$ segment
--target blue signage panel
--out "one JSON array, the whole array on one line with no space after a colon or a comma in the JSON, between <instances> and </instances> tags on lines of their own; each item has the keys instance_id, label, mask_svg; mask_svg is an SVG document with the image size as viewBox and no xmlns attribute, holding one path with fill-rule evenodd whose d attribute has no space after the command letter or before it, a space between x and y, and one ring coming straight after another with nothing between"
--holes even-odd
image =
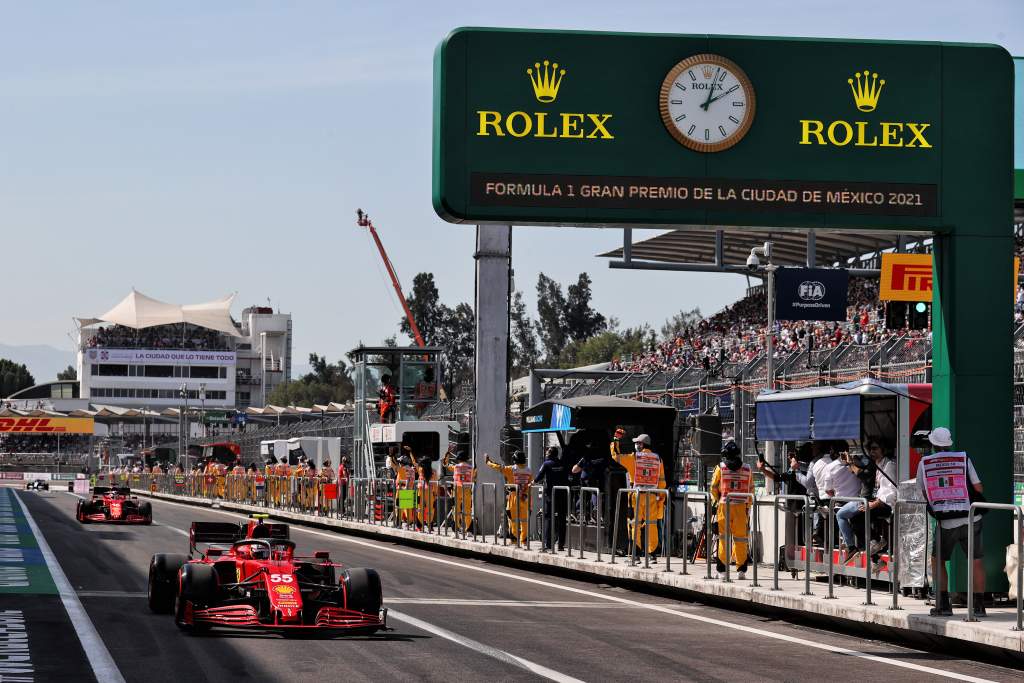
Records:
<instances>
[{"instance_id":1,"label":"blue signage panel","mask_svg":"<svg viewBox=\"0 0 1024 683\"><path fill-rule=\"evenodd\" d=\"M781 268L775 272L776 317L780 320L817 320L842 321L846 319L849 274L846 269Z\"/></svg>"}]
</instances>

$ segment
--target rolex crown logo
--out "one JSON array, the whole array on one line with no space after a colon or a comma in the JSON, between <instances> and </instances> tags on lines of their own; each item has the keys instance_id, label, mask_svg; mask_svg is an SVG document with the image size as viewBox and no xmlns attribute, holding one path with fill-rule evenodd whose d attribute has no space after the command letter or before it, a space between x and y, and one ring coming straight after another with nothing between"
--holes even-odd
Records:
<instances>
[{"instance_id":1,"label":"rolex crown logo","mask_svg":"<svg viewBox=\"0 0 1024 683\"><path fill-rule=\"evenodd\" d=\"M714 76L714 71L710 65L703 65L702 70L703 76L705 80L710 79Z\"/></svg>"},{"instance_id":2,"label":"rolex crown logo","mask_svg":"<svg viewBox=\"0 0 1024 683\"><path fill-rule=\"evenodd\" d=\"M875 110L883 87L887 81L883 79L879 80L877 73L871 73L867 70L855 73L853 78L848 79L857 109L864 112L870 112Z\"/></svg>"},{"instance_id":3,"label":"rolex crown logo","mask_svg":"<svg viewBox=\"0 0 1024 683\"><path fill-rule=\"evenodd\" d=\"M531 82L536 99L542 103L549 103L554 101L557 97L560 86L566 72L564 68L560 70L558 63L552 63L548 60L544 60L543 65L538 62L526 70Z\"/></svg>"}]
</instances>

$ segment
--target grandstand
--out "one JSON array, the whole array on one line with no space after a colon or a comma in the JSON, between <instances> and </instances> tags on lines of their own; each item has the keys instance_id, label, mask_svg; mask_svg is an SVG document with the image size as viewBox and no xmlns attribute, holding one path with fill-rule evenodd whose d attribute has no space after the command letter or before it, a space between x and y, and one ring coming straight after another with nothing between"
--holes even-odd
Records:
<instances>
[{"instance_id":1,"label":"grandstand","mask_svg":"<svg viewBox=\"0 0 1024 683\"><path fill-rule=\"evenodd\" d=\"M292 323L290 314L275 313L268 307L250 307L243 310L241 323L233 320L230 310L234 295L195 305L167 304L133 290L121 302L102 315L77 318L80 326L77 360L79 387L77 394L82 400L135 408L176 406L189 402L202 402L206 407L227 409L263 406L274 387L291 380Z\"/></svg>"}]
</instances>

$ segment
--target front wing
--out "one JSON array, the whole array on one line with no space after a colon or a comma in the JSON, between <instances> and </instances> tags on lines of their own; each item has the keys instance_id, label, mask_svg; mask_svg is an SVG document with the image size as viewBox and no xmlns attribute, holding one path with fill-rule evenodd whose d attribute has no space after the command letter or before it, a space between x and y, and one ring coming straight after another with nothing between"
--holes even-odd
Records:
<instances>
[{"instance_id":1,"label":"front wing","mask_svg":"<svg viewBox=\"0 0 1024 683\"><path fill-rule=\"evenodd\" d=\"M290 630L317 630L373 632L386 629L387 608L383 608L378 616L372 615L352 610L328 606L320 608L313 624L281 624L261 622L256 609L250 605L233 605L196 609L187 601L181 619L188 625L276 631Z\"/></svg>"},{"instance_id":2,"label":"front wing","mask_svg":"<svg viewBox=\"0 0 1024 683\"><path fill-rule=\"evenodd\" d=\"M133 513L129 514L117 519L109 517L106 513L100 512L83 515L84 519L90 522L95 522L117 524L147 524L148 518L142 515Z\"/></svg>"}]
</instances>

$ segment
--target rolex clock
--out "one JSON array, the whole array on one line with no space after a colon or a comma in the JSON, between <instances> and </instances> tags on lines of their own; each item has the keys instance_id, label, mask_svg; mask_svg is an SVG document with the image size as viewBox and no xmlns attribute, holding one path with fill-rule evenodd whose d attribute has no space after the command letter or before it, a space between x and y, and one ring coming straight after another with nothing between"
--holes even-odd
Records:
<instances>
[{"instance_id":1,"label":"rolex clock","mask_svg":"<svg viewBox=\"0 0 1024 683\"><path fill-rule=\"evenodd\" d=\"M727 58L712 54L698 54L683 60L674 66L664 79L660 93L660 113L668 132L679 142L686 147L699 152L719 152L734 146L743 138L751 126L755 112L755 95L750 80L739 66Z\"/></svg>"}]
</instances>

